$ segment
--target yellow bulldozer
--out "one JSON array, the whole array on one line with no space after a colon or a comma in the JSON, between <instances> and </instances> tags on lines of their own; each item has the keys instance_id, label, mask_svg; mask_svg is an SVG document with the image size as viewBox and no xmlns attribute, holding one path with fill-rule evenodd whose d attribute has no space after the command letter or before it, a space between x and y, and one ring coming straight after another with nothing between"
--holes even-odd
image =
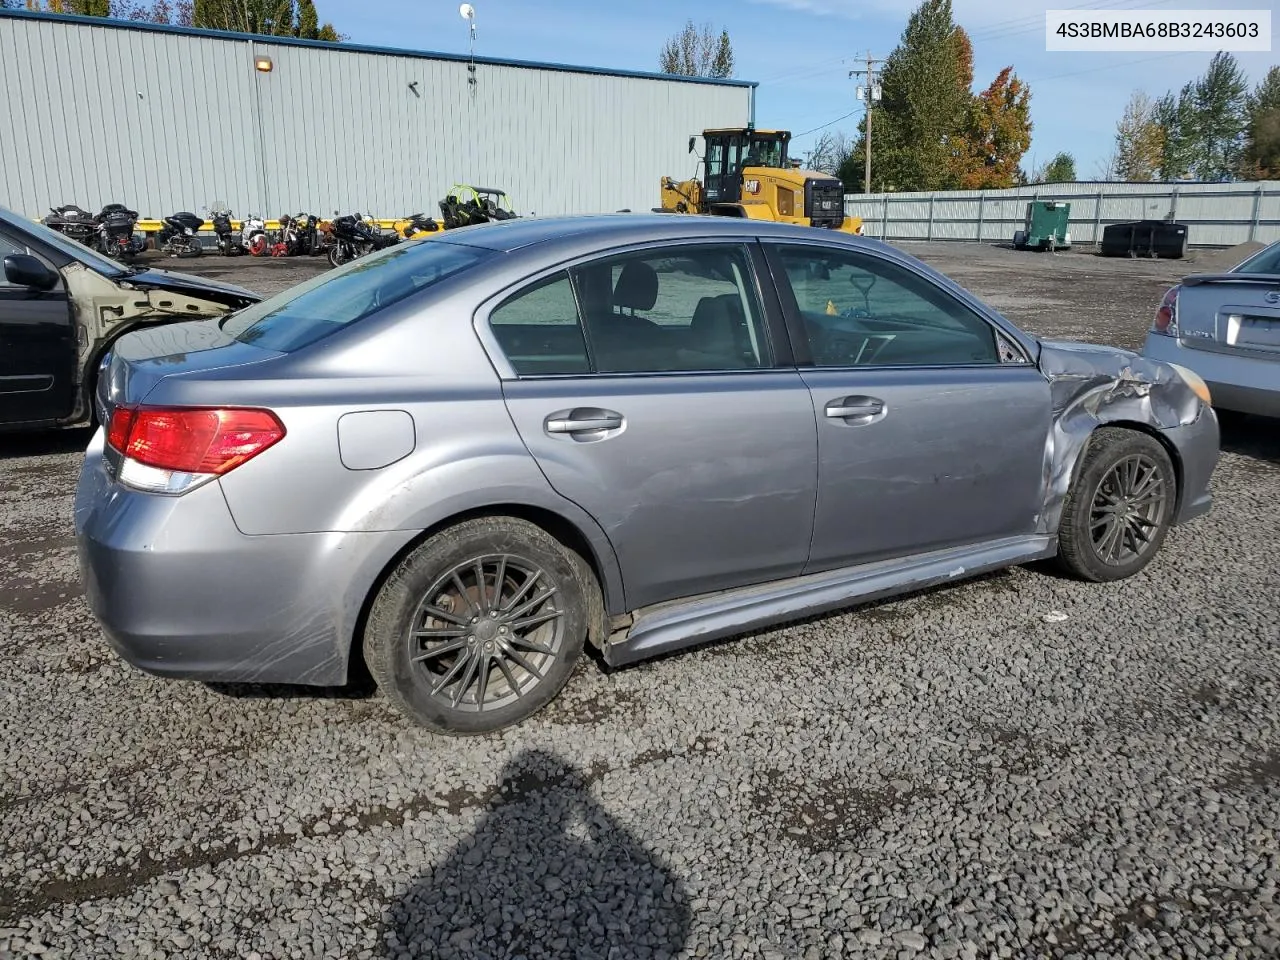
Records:
<instances>
[{"instance_id":1,"label":"yellow bulldozer","mask_svg":"<svg viewBox=\"0 0 1280 960\"><path fill-rule=\"evenodd\" d=\"M748 128L704 129L705 152L700 162L702 177L679 182L665 175L661 181L661 212L717 215L775 221L862 234L862 218L845 216L843 183L836 177L802 168L787 155L791 132ZM689 137L689 152L693 154L697 137Z\"/></svg>"}]
</instances>

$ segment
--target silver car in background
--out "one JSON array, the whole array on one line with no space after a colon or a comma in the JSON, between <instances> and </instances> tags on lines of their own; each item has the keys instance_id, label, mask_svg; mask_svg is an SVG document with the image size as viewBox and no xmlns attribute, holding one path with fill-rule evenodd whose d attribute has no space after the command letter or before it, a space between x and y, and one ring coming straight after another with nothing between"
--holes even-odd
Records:
<instances>
[{"instance_id":1,"label":"silver car in background","mask_svg":"<svg viewBox=\"0 0 1280 960\"><path fill-rule=\"evenodd\" d=\"M719 217L614 215L515 221L467 228L375 253L225 318L133 333L118 341L99 377L100 429L88 449L74 504L78 548L89 601L113 646L134 665L161 675L209 680L342 684L361 657L384 693L415 722L439 731L479 734L526 718L558 693L588 642L613 665L1014 564L1056 556L1069 573L1098 582L1133 576L1151 561L1171 526L1208 512L1219 437L1207 390L1194 373L1113 348L1036 340L924 263L877 241L827 231Z\"/></svg>"},{"instance_id":2,"label":"silver car in background","mask_svg":"<svg viewBox=\"0 0 1280 960\"><path fill-rule=\"evenodd\" d=\"M1280 241L1275 242L1225 273L1187 276L1163 296L1142 353L1152 359L1177 363L1194 370L1207 382L1216 409L1280 418Z\"/></svg>"}]
</instances>

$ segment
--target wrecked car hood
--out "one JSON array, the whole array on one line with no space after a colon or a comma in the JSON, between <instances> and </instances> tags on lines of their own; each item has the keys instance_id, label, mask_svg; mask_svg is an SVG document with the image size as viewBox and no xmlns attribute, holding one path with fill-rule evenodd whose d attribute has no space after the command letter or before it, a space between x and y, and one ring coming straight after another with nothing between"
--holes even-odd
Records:
<instances>
[{"instance_id":1,"label":"wrecked car hood","mask_svg":"<svg viewBox=\"0 0 1280 960\"><path fill-rule=\"evenodd\" d=\"M142 289L158 289L181 293L238 308L259 302L262 298L251 291L239 286L202 277L159 269L146 269L119 280L122 285L129 285Z\"/></svg>"}]
</instances>

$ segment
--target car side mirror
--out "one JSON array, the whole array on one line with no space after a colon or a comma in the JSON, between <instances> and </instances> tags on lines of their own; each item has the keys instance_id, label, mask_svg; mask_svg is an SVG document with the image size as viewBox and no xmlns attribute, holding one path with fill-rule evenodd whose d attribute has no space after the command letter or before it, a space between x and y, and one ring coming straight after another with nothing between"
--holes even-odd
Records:
<instances>
[{"instance_id":1,"label":"car side mirror","mask_svg":"<svg viewBox=\"0 0 1280 960\"><path fill-rule=\"evenodd\" d=\"M27 254L12 254L4 257L4 274L9 283L42 291L52 290L58 283L59 275L38 258Z\"/></svg>"}]
</instances>

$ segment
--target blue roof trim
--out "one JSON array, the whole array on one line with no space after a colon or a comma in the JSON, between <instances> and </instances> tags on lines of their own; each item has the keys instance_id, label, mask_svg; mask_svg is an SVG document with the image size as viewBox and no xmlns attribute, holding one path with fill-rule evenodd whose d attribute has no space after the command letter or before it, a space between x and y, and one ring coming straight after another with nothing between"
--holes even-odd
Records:
<instances>
[{"instance_id":1,"label":"blue roof trim","mask_svg":"<svg viewBox=\"0 0 1280 960\"><path fill-rule=\"evenodd\" d=\"M367 45L344 42L337 44L325 41L221 31L145 22L20 10L0 10L0 18L27 19L147 32L165 33L222 40L249 41L287 46L305 47L380 55L398 56L445 61L594 75L748 88L758 88L757 81L706 78L638 71L631 71L545 62L498 58L449 53Z\"/></svg>"}]
</instances>

